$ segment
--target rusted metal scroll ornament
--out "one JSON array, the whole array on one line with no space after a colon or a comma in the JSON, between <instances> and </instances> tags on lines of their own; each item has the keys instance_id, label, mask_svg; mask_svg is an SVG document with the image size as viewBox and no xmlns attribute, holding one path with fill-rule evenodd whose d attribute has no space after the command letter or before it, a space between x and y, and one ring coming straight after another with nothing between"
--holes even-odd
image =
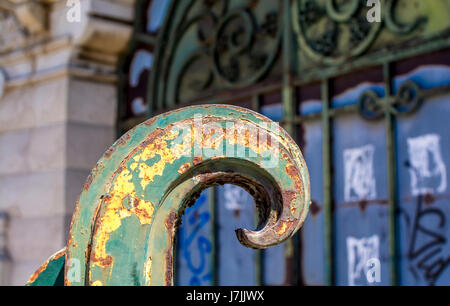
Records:
<instances>
[{"instance_id":1,"label":"rusted metal scroll ornament","mask_svg":"<svg viewBox=\"0 0 450 306\"><path fill-rule=\"evenodd\" d=\"M293 235L302 225L306 217L310 201L309 177L306 165L299 148L287 133L275 123L259 114L243 108L221 105L204 105L183 108L159 115L135 127L120 138L106 152L89 175L76 206L66 247L51 257L29 280L28 285L173 285L174 259L173 254L175 233L186 207L194 204L202 190L215 185L234 184L246 189L254 198L259 212L260 225L256 230L236 229L236 235L240 242L247 247L262 249L281 243Z\"/></svg>"}]
</instances>

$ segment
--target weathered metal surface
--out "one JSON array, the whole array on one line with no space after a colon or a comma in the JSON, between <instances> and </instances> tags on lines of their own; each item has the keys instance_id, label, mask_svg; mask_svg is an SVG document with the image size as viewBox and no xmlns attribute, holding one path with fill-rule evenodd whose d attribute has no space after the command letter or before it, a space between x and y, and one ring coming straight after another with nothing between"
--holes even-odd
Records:
<instances>
[{"instance_id":1,"label":"weathered metal surface","mask_svg":"<svg viewBox=\"0 0 450 306\"><path fill-rule=\"evenodd\" d=\"M34 272L29 279L26 285L29 286L64 286L64 273L65 263L66 247L59 251L54 254Z\"/></svg>"},{"instance_id":2,"label":"weathered metal surface","mask_svg":"<svg viewBox=\"0 0 450 306\"><path fill-rule=\"evenodd\" d=\"M313 198L311 213L294 248L299 249L299 283L316 285L349 284L349 260L352 254L346 244L348 237L358 239L361 253L373 248L364 239L378 235L381 266L381 284L407 284L430 284L448 280L449 271L446 220L450 217L444 206L445 192L413 195L409 187L412 169L402 166L409 154L406 139L431 134L440 136L441 153L445 156L445 121L440 114L446 114L446 98L434 99L448 92L448 52L450 45L450 0L380 0L380 22L370 23L367 17L372 1L295 0L273 1L269 0L245 1L228 1L229 8L244 9L256 16L256 32L244 17L235 20L244 36L255 33L271 42L264 51L270 58L275 50L277 54L271 67L262 75L256 73L251 85L242 87L242 82L224 85L216 75L213 82L204 66L213 67L213 62L206 63L196 52L204 46L196 38L198 33L210 33L211 38L220 31L207 19L198 17L205 12L202 2L172 3L158 39L150 43L152 50L173 50L170 55L156 56L151 88L142 77L143 91L147 90L147 112L160 111L184 101L199 103L225 103L249 106L274 119L279 120L306 153L305 159L312 168ZM362 196L359 201L344 201L345 177L343 151L373 144L376 154L376 198ZM264 19L266 7L278 15L278 31L282 41L274 48L274 39L258 29ZM265 105L265 96L281 92L282 109ZM211 1L208 10L220 20L224 1ZM144 119L144 117L118 121L124 131ZM366 284L363 258L358 260L360 276L354 281L358 284ZM240 56L234 64L251 73ZM432 111L422 105L431 100L439 102ZM426 130L421 115L423 109L428 120L433 122ZM163 95L180 97L167 105ZM214 40L206 41L206 50L215 44ZM144 44L143 35L136 34L136 40ZM226 53L213 60L227 60ZM187 61L190 69L183 70L181 65ZM336 93L349 92L336 99ZM193 84L206 87L198 91ZM131 116L122 111L122 119ZM417 205L426 200L429 206ZM198 56L189 62L190 54ZM425 65L428 73L418 68ZM429 153L433 162L435 153ZM290 249L286 243L280 247ZM286 252L285 263L290 260ZM182 82L177 86L178 75ZM155 97L155 87L160 93ZM205 25L212 25L206 32ZM439 125L433 117L441 120ZM361 117L373 122L364 122Z\"/></svg>"},{"instance_id":3,"label":"weathered metal surface","mask_svg":"<svg viewBox=\"0 0 450 306\"><path fill-rule=\"evenodd\" d=\"M181 2L172 1L167 9L167 17L161 29L164 37L158 44L154 44L151 51L140 45L145 42L146 31L138 28L141 35L136 35L133 41L135 52L133 56L133 62L143 50L148 55L154 56L153 74L150 78L150 82L146 82L148 66L137 70L133 63L130 67L130 74L142 76L137 84L129 82L125 85L128 90L125 98L127 105L123 110L124 117L133 117L153 113L162 109L187 104L199 95L213 99L215 91L233 88L240 88L253 84L267 74L275 64L282 36L281 25L283 21L280 17L282 6L280 1L253 1L249 2L233 1L202 1L189 0ZM145 85L149 85L153 88L144 95ZM140 1L142 7L146 1Z\"/></svg>"},{"instance_id":4,"label":"weathered metal surface","mask_svg":"<svg viewBox=\"0 0 450 306\"><path fill-rule=\"evenodd\" d=\"M240 186L245 189L254 197L260 218L260 227L255 231L244 229L236 229L236 236L243 245L254 248L266 248L284 241L293 235L303 224L308 210L310 189L308 172L300 150L287 133L276 124L262 115L243 108L221 105L210 105L184 108L157 116L139 125L122 136L101 158L89 176L76 206L67 243L65 276L65 285L173 285L173 250L174 236L185 208L194 204L202 190L211 186L229 183ZM44 266L33 278L38 280L40 275L47 271ZM79 270L73 273L75 265Z\"/></svg>"}]
</instances>

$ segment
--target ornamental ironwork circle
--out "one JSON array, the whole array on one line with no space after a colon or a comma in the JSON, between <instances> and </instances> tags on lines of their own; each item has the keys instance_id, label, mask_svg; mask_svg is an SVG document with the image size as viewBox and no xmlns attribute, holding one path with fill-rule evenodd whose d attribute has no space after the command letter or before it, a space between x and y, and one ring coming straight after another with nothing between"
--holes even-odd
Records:
<instances>
[{"instance_id":1,"label":"ornamental ironwork circle","mask_svg":"<svg viewBox=\"0 0 450 306\"><path fill-rule=\"evenodd\" d=\"M353 0L344 0L340 1L332 0L325 0L321 1L311 0L294 0L293 15L294 25L301 48L309 57L319 62L323 62L327 64L337 64L361 54L369 48L377 36L382 25L381 21L370 23L367 19L367 13L370 8L363 4L367 1Z\"/></svg>"},{"instance_id":2,"label":"ornamental ironwork circle","mask_svg":"<svg viewBox=\"0 0 450 306\"><path fill-rule=\"evenodd\" d=\"M361 94L358 103L358 108L361 116L369 120L374 120L382 118L384 115L384 110L382 105L382 101L376 92L372 90L368 90Z\"/></svg>"},{"instance_id":3,"label":"ornamental ironwork circle","mask_svg":"<svg viewBox=\"0 0 450 306\"><path fill-rule=\"evenodd\" d=\"M266 3L259 1L250 1L244 5L234 5L230 2L217 0L196 3L185 14L183 21L176 26L177 30L173 40L169 45L169 50L165 50L166 63L173 63L172 59L186 46L185 38L195 33L197 47L193 46L193 40L187 48L193 51L183 53L183 60L179 62L175 68L169 66L165 67L166 78L164 91L168 98L165 100L176 105L197 97L199 90L204 91L225 88L241 88L255 83L268 73L279 53L282 32L281 3L275 2ZM175 85L172 90L170 83L175 80Z\"/></svg>"},{"instance_id":4,"label":"ornamental ironwork circle","mask_svg":"<svg viewBox=\"0 0 450 306\"><path fill-rule=\"evenodd\" d=\"M380 97L376 91L369 89L362 93L358 102L358 111L362 117L368 120L374 120L382 118L385 114L386 106L392 114L401 115L409 114L417 110L421 106L423 98L423 91L419 85L410 79L401 85L394 96Z\"/></svg>"},{"instance_id":5,"label":"ornamental ironwork circle","mask_svg":"<svg viewBox=\"0 0 450 306\"><path fill-rule=\"evenodd\" d=\"M338 64L360 55L370 48L378 36L383 27L396 35L404 35L412 33L416 28L427 21L426 17L420 15L411 23L405 23L398 21L395 13L399 0L380 0L379 5L379 20L369 20L369 16L374 18L375 7L366 0L293 0L293 25L296 32L301 49L313 60L327 64Z\"/></svg>"},{"instance_id":6,"label":"ornamental ironwork circle","mask_svg":"<svg viewBox=\"0 0 450 306\"><path fill-rule=\"evenodd\" d=\"M413 112L419 108L422 101L421 90L417 84L412 81L407 81L399 88L394 105L395 110L399 113L405 113L405 114Z\"/></svg>"},{"instance_id":7,"label":"ornamental ironwork circle","mask_svg":"<svg viewBox=\"0 0 450 306\"><path fill-rule=\"evenodd\" d=\"M226 16L219 25L216 33L216 37L214 49L214 66L218 74L229 82L234 82L240 79L241 72L240 63L237 58L251 48L252 39L255 29L250 13L246 10L236 10ZM233 22L237 20L243 21L233 26Z\"/></svg>"}]
</instances>

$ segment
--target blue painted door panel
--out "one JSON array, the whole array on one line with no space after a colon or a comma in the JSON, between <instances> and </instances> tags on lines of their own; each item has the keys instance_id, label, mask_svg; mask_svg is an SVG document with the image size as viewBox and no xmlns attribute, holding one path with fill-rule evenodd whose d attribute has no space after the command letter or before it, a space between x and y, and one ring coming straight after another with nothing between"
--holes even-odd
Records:
<instances>
[{"instance_id":1,"label":"blue painted door panel","mask_svg":"<svg viewBox=\"0 0 450 306\"><path fill-rule=\"evenodd\" d=\"M254 209L254 201L252 197L241 188L233 185L216 186L217 204L217 227L218 259L219 263L218 270L218 279L219 285L227 285L231 286L240 285L255 285L255 250L248 248L241 245L234 234L234 230L238 228L254 228L255 220Z\"/></svg>"},{"instance_id":2,"label":"blue painted door panel","mask_svg":"<svg viewBox=\"0 0 450 306\"><path fill-rule=\"evenodd\" d=\"M324 268L324 258L325 254L323 206L323 178L322 155L322 127L320 119L313 121L308 121L303 124L305 131L305 144L303 151L310 175L311 187L311 196L312 202L310 208L310 212L300 232L301 242L301 267L303 282L307 285L324 285L324 277L325 273Z\"/></svg>"},{"instance_id":3,"label":"blue painted door panel","mask_svg":"<svg viewBox=\"0 0 450 306\"><path fill-rule=\"evenodd\" d=\"M400 249L400 266L402 285L450 285L450 279L450 201L449 180L448 175L450 160L450 130L448 124L441 124L448 121L450 117L450 96L442 96L425 101L419 112L411 116L404 117L399 120L397 129L400 212L399 220L401 232L399 239Z\"/></svg>"},{"instance_id":4,"label":"blue painted door panel","mask_svg":"<svg viewBox=\"0 0 450 306\"><path fill-rule=\"evenodd\" d=\"M335 256L334 261L337 285L389 285L389 237L387 195L387 177L385 131L384 121L369 122L354 114L343 114L335 118L333 126L334 192L335 210L334 215L335 225L334 229L335 237ZM380 282L375 281L366 275L372 267L372 260L379 261L381 269Z\"/></svg>"},{"instance_id":5,"label":"blue painted door panel","mask_svg":"<svg viewBox=\"0 0 450 306\"><path fill-rule=\"evenodd\" d=\"M446 123L450 117L450 94L441 94L425 100L419 109L410 115L400 115L396 118L395 133L398 193L399 204L397 218L399 231L396 240L400 255L398 262L401 285L450 285L450 183L449 179L450 149L450 127ZM337 285L390 285L388 185L387 176L386 126L384 120L367 121L355 112L339 112L332 120L332 142L334 246L333 261ZM291 266L287 265L284 244L264 251L261 265L256 251L241 246L234 235L234 230L239 227L253 228L256 222L253 198L239 187L228 185L216 188L215 225L206 191L192 208L187 209L179 232L177 280L179 285L212 285L213 273L217 273L218 285L258 285L257 273L260 268L265 285L284 285ZM322 122L319 117L301 122L303 151L310 175L312 201L309 214L300 233L299 271L305 285L325 285L325 254L323 200ZM414 81L421 89L430 89L450 84L450 68L436 65L420 67L408 74L396 77L393 82L394 94L405 81ZM364 90L373 89L382 97L386 93L380 84L364 82L333 98L331 105L335 108L354 105ZM264 114L276 120L280 119L283 113L281 105L273 104L262 108ZM300 111L320 111L321 101L312 100L304 103ZM380 263L380 283L370 278L374 259ZM216 238L218 262L214 272L212 236Z\"/></svg>"},{"instance_id":6,"label":"blue painted door panel","mask_svg":"<svg viewBox=\"0 0 450 306\"><path fill-rule=\"evenodd\" d=\"M177 262L176 277L178 285L192 286L209 285L213 285L212 256L212 221L211 210L209 206L208 195L208 189L201 194L194 206L187 208L184 215L182 224L178 231L177 247L178 251L177 256Z\"/></svg>"}]
</instances>

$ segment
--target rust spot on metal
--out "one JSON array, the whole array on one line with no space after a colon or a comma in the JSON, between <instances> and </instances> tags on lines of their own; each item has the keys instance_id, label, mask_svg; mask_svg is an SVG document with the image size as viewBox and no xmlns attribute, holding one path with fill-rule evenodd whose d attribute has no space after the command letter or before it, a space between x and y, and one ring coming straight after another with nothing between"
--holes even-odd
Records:
<instances>
[{"instance_id":1,"label":"rust spot on metal","mask_svg":"<svg viewBox=\"0 0 450 306\"><path fill-rule=\"evenodd\" d=\"M300 176L299 176L297 168L294 165L290 164L286 166L286 173L293 179L295 186L295 188L299 191L301 191L301 185L302 187Z\"/></svg>"},{"instance_id":2,"label":"rust spot on metal","mask_svg":"<svg viewBox=\"0 0 450 306\"><path fill-rule=\"evenodd\" d=\"M147 284L150 285L151 285L151 271L152 259L150 258L148 258L144 264L144 269L143 271L144 275L144 279L145 279Z\"/></svg>"},{"instance_id":3,"label":"rust spot on metal","mask_svg":"<svg viewBox=\"0 0 450 306\"><path fill-rule=\"evenodd\" d=\"M182 174L188 170L190 168L191 164L189 163L190 162L186 163L180 166L179 170L178 168L178 173Z\"/></svg>"},{"instance_id":4,"label":"rust spot on metal","mask_svg":"<svg viewBox=\"0 0 450 306\"><path fill-rule=\"evenodd\" d=\"M215 156L211 157L212 160L226 158L226 156L222 155L217 155L219 156Z\"/></svg>"},{"instance_id":5,"label":"rust spot on metal","mask_svg":"<svg viewBox=\"0 0 450 306\"><path fill-rule=\"evenodd\" d=\"M292 226L293 222L291 221L281 221L281 225L277 230L277 234L280 236L284 235L288 229L289 228Z\"/></svg>"},{"instance_id":6,"label":"rust spot on metal","mask_svg":"<svg viewBox=\"0 0 450 306\"><path fill-rule=\"evenodd\" d=\"M54 254L45 262L31 275L27 283L32 283L36 281L36 280L43 271L46 270L47 267L50 261L55 260L62 257L63 256L65 256L66 252L66 248L63 248L63 249Z\"/></svg>"},{"instance_id":7,"label":"rust spot on metal","mask_svg":"<svg viewBox=\"0 0 450 306\"><path fill-rule=\"evenodd\" d=\"M321 208L319 204L314 200L312 200L309 208L312 216L315 217L321 210Z\"/></svg>"},{"instance_id":8,"label":"rust spot on metal","mask_svg":"<svg viewBox=\"0 0 450 306\"><path fill-rule=\"evenodd\" d=\"M291 214L294 215L295 215L296 211L296 207L293 205L292 204L293 200L294 202L296 198L296 193L295 191L287 190L282 192L283 199L284 204L283 205L287 207L290 207Z\"/></svg>"},{"instance_id":9,"label":"rust spot on metal","mask_svg":"<svg viewBox=\"0 0 450 306\"><path fill-rule=\"evenodd\" d=\"M434 203L436 200L433 194L429 193L425 194L423 198L424 202L426 205L430 205Z\"/></svg>"},{"instance_id":10,"label":"rust spot on metal","mask_svg":"<svg viewBox=\"0 0 450 306\"><path fill-rule=\"evenodd\" d=\"M180 210L194 202L204 188L229 183L243 187L254 197L260 216L261 227L265 225L265 230L249 231L242 232L240 241L247 246L257 248L264 248L278 243L288 238L300 226L309 203L301 203L305 198L309 202L309 185L307 181L303 186L304 172L300 170L304 165L302 156L287 134L274 135L273 128L263 127L256 118L269 123L273 121L250 111L230 106L230 111L219 110L214 114L215 108L223 108L223 106L206 106L212 108L203 117L202 124L213 123L224 124L228 111L230 115L229 120L235 122L234 132L229 134L221 134L219 130L205 131L196 127L189 109L188 116L184 117L183 110L176 110L181 114L171 118L168 114L146 121L145 125L154 125L150 127L140 126L138 135L135 128L118 140L114 146L106 153L98 165L109 170L99 172L98 178L90 174L83 188L91 190L96 197L89 197L98 203L86 203L86 195L82 197L82 209L90 204L86 220L83 209L83 219L78 211L75 218L81 219L83 226L76 225L80 232L75 237L82 247L86 247L85 254L78 249L68 256L85 256L87 272L82 275L90 280L93 286L99 279L104 285L108 285L118 266L125 264L119 261L120 256L116 256L120 250L106 249L107 243L113 244L112 239L121 239L116 235L111 234L116 231L130 231L125 226L124 218L137 216L141 224L150 224L160 203L149 203L144 200L150 199L158 201L159 197L151 193L160 186L169 186L170 180L183 179L192 172L189 183L181 186L179 198L183 203L173 202L172 205L181 205L169 212L155 214L160 231L165 231L164 236L164 246L149 254L148 260L131 275L136 275L138 270L147 283L173 285L173 244ZM225 160L222 167L220 159L227 156L212 156L196 151L192 157L192 149L214 149L223 144L239 146L249 152L254 151L257 156L267 152L283 159L283 166L275 174L268 170L268 175L260 173L258 169L264 167L258 158L242 162L242 166L253 162L258 168L243 174L245 166L241 168L239 162ZM254 138L250 128L263 128L268 137L266 142ZM152 256L154 264L162 263L151 281ZM180 127L192 127L189 137L179 133ZM171 119L163 121L161 127L155 127L155 121L165 117ZM194 167L206 161L215 167ZM73 247L77 245L70 239L67 246ZM239 211L233 211L234 217L239 217ZM141 227L143 231L154 226ZM92 191L91 184L95 184L96 190ZM133 147L129 142L133 135ZM138 225L133 218L133 226ZM117 146L130 146L125 149ZM199 139L191 135L200 135ZM104 181L104 186L97 186ZM227 161L231 165L228 170ZM184 138L178 141L180 136Z\"/></svg>"},{"instance_id":11,"label":"rust spot on metal","mask_svg":"<svg viewBox=\"0 0 450 306\"><path fill-rule=\"evenodd\" d=\"M365 212L366 209L369 204L370 203L366 200L362 200L358 202L358 205L361 211L364 212Z\"/></svg>"},{"instance_id":12,"label":"rust spot on metal","mask_svg":"<svg viewBox=\"0 0 450 306\"><path fill-rule=\"evenodd\" d=\"M145 125L152 125L156 119L156 117L152 117L154 118L151 118L147 120L144 122L142 123Z\"/></svg>"},{"instance_id":13,"label":"rust spot on metal","mask_svg":"<svg viewBox=\"0 0 450 306\"><path fill-rule=\"evenodd\" d=\"M347 202L341 203L337 205L340 207L357 207L362 208L364 205L364 209L366 206L373 205L386 205L388 204L388 200L384 199L377 199L373 200L366 200L362 201L365 202L361 204L361 201Z\"/></svg>"},{"instance_id":14,"label":"rust spot on metal","mask_svg":"<svg viewBox=\"0 0 450 306\"><path fill-rule=\"evenodd\" d=\"M111 156L116 150L118 146L124 146L127 144L131 137L131 134L127 133L128 134L125 134L117 140L117 142L113 145L105 152L104 157L108 159L108 158L112 157Z\"/></svg>"},{"instance_id":15,"label":"rust spot on metal","mask_svg":"<svg viewBox=\"0 0 450 306\"><path fill-rule=\"evenodd\" d=\"M237 220L240 216L240 209L233 209L233 215Z\"/></svg>"},{"instance_id":16,"label":"rust spot on metal","mask_svg":"<svg viewBox=\"0 0 450 306\"><path fill-rule=\"evenodd\" d=\"M165 284L169 286L172 285L173 265L173 245L175 226L177 218L177 213L173 211L171 212L170 212L165 222L165 225L168 231L169 235L169 246L167 249L165 257L166 261L165 283Z\"/></svg>"},{"instance_id":17,"label":"rust spot on metal","mask_svg":"<svg viewBox=\"0 0 450 306\"><path fill-rule=\"evenodd\" d=\"M54 255L51 259L51 260L55 260L60 258L65 255L66 250L65 248L61 251L60 251Z\"/></svg>"},{"instance_id":18,"label":"rust spot on metal","mask_svg":"<svg viewBox=\"0 0 450 306\"><path fill-rule=\"evenodd\" d=\"M111 146L105 153L104 155L106 158L110 158L113 153L115 152L116 148L115 146Z\"/></svg>"},{"instance_id":19,"label":"rust spot on metal","mask_svg":"<svg viewBox=\"0 0 450 306\"><path fill-rule=\"evenodd\" d=\"M125 145L130 139L131 138L131 134L127 133L128 134L125 134L117 140L116 145L121 146Z\"/></svg>"},{"instance_id":20,"label":"rust spot on metal","mask_svg":"<svg viewBox=\"0 0 450 306\"><path fill-rule=\"evenodd\" d=\"M88 190L93 179L93 176L92 171L88 176L85 183L83 187L83 190Z\"/></svg>"},{"instance_id":21,"label":"rust spot on metal","mask_svg":"<svg viewBox=\"0 0 450 306\"><path fill-rule=\"evenodd\" d=\"M201 163L202 161L202 157L200 156L196 156L198 157L194 157L193 161L194 165L197 165Z\"/></svg>"},{"instance_id":22,"label":"rust spot on metal","mask_svg":"<svg viewBox=\"0 0 450 306\"><path fill-rule=\"evenodd\" d=\"M95 286L103 286L102 282L98 280L95 281L90 285Z\"/></svg>"},{"instance_id":23,"label":"rust spot on metal","mask_svg":"<svg viewBox=\"0 0 450 306\"><path fill-rule=\"evenodd\" d=\"M48 264L48 261L47 261L38 268L31 276L28 281L28 283L33 283L43 271L47 268Z\"/></svg>"},{"instance_id":24,"label":"rust spot on metal","mask_svg":"<svg viewBox=\"0 0 450 306\"><path fill-rule=\"evenodd\" d=\"M111 265L111 264L113 261L112 257L109 255L107 255L103 257L96 257L92 258L92 262L98 263L103 267Z\"/></svg>"},{"instance_id":25,"label":"rust spot on metal","mask_svg":"<svg viewBox=\"0 0 450 306\"><path fill-rule=\"evenodd\" d=\"M106 252L106 245L112 232L116 231L121 225L121 220L133 214L137 216L142 225L151 223L154 208L152 203L136 197L134 184L131 180L132 176L127 167L122 166L114 180L108 195L103 196L103 206L105 209L102 216L96 220L96 225L94 235L97 239L91 254L91 261L101 267L110 266L113 260ZM124 207L123 203L129 199L132 203L132 207Z\"/></svg>"},{"instance_id":26,"label":"rust spot on metal","mask_svg":"<svg viewBox=\"0 0 450 306\"><path fill-rule=\"evenodd\" d=\"M141 224L150 224L153 216L153 210L154 212L153 206L148 205L149 202L138 200L140 199L134 198L133 201L133 211L140 221Z\"/></svg>"}]
</instances>

